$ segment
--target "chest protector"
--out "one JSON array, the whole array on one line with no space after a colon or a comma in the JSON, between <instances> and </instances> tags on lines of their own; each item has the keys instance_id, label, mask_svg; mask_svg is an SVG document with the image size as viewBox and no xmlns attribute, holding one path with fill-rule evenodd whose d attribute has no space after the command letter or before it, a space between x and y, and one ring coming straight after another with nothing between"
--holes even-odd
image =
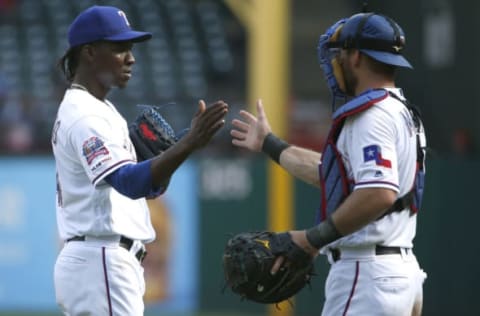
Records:
<instances>
[{"instance_id":1,"label":"chest protector","mask_svg":"<svg viewBox=\"0 0 480 316\"><path fill-rule=\"evenodd\" d=\"M417 111L407 103L394 95L383 89L377 89L368 91L340 107L333 115L333 122L322 155L321 165L319 166L321 194L320 206L316 221L318 223L324 220L336 210L345 199L353 190L353 179L348 179L341 155L336 145L337 140L346 118L366 110L385 99L390 95L406 105L412 113L417 130L417 167L414 184L411 191L404 196L398 199L390 209L386 211L384 215L397 211L401 211L407 207L415 214L418 210L421 203L423 192L425 172L424 167L424 148L421 143L419 137L419 131L423 129L420 118Z\"/></svg>"}]
</instances>

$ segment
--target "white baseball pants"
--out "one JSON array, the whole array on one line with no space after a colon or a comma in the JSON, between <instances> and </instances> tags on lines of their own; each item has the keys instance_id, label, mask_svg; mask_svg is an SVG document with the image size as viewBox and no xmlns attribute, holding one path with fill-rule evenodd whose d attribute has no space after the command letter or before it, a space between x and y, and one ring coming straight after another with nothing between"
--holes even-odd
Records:
<instances>
[{"instance_id":1,"label":"white baseball pants","mask_svg":"<svg viewBox=\"0 0 480 316\"><path fill-rule=\"evenodd\" d=\"M105 315L112 316L139 316L144 314L143 296L145 291L145 284L142 266L133 253L119 246L117 241L88 241L72 241L65 244L56 261L54 275L56 299L64 315L71 316Z\"/></svg>"},{"instance_id":2,"label":"white baseball pants","mask_svg":"<svg viewBox=\"0 0 480 316\"><path fill-rule=\"evenodd\" d=\"M411 250L402 250L402 254L375 255L375 249L368 249L358 250L353 249L349 250L341 250L341 259L333 263L330 256L331 267L325 285L325 293L326 299L321 316L358 315L381 316L410 316L415 303L421 302L423 298L422 286L426 276L425 272L420 268L415 256Z\"/></svg>"}]
</instances>

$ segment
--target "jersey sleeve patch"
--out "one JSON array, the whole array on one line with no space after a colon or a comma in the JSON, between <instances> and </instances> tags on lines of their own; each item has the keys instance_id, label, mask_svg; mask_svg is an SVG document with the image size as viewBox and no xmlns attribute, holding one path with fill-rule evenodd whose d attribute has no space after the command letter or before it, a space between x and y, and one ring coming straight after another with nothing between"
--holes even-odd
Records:
<instances>
[{"instance_id":1,"label":"jersey sleeve patch","mask_svg":"<svg viewBox=\"0 0 480 316\"><path fill-rule=\"evenodd\" d=\"M109 155L109 152L104 143L99 137L91 137L84 142L82 146L82 152L89 166L91 165L91 164L96 158Z\"/></svg>"},{"instance_id":2,"label":"jersey sleeve patch","mask_svg":"<svg viewBox=\"0 0 480 316\"><path fill-rule=\"evenodd\" d=\"M381 147L377 145L370 145L363 148L363 150L364 162L375 161L375 164L381 166L388 168L392 168L392 164L390 160L386 159L383 158L381 154Z\"/></svg>"}]
</instances>

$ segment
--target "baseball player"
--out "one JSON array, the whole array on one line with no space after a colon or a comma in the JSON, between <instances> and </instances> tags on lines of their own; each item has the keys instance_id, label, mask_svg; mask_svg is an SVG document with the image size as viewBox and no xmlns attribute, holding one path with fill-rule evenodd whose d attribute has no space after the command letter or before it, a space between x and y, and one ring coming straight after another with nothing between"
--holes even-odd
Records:
<instances>
[{"instance_id":1,"label":"baseball player","mask_svg":"<svg viewBox=\"0 0 480 316\"><path fill-rule=\"evenodd\" d=\"M325 288L326 298L321 315L420 315L422 304L422 285L426 276L419 266L412 250L416 227L416 216L419 209L423 190L425 134L417 111L408 103L401 89L395 86L395 70L400 67L413 68L401 54L405 44L404 33L398 24L387 16L371 13L362 13L338 21L319 38L318 57L335 101L342 99L348 101L333 111L333 123L322 154L289 144L272 134L261 100L257 102L257 117L245 111L240 112L242 119L233 120L234 128L231 132L233 144L254 151L263 151L293 175L320 188L321 202L318 214L318 225L306 230L289 231L294 241L315 257L319 252L327 256L331 266ZM277 272L284 258L279 257L272 268L271 273Z\"/></svg>"},{"instance_id":2,"label":"baseball player","mask_svg":"<svg viewBox=\"0 0 480 316\"><path fill-rule=\"evenodd\" d=\"M155 235L145 197L157 195L165 190L166 184L176 169L194 151L206 145L224 124L224 117L227 112L227 104L220 100L206 108L204 101L199 102L198 111L192 120L189 132L175 144L158 156L138 163L126 122L106 96L112 87L125 88L132 75L132 68L135 62L132 50L133 44L151 39L152 34L132 30L124 12L118 8L106 6L93 6L80 13L72 23L68 33L69 48L59 63L70 84L59 107L52 134L52 145L56 163L57 176L57 221L60 238L66 242L55 264L54 278L57 303L65 315L143 315L144 309L143 297L145 286L142 263L145 253L144 244L154 241Z\"/></svg>"}]
</instances>

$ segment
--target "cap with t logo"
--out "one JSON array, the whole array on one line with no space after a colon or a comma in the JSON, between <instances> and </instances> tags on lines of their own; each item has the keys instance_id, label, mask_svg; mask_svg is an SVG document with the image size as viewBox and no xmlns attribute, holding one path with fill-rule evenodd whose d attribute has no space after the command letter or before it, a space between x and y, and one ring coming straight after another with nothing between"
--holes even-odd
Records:
<instances>
[{"instance_id":1,"label":"cap with t logo","mask_svg":"<svg viewBox=\"0 0 480 316\"><path fill-rule=\"evenodd\" d=\"M123 11L115 7L107 6L92 6L79 14L69 27L68 38L70 48L81 45L101 40L117 42L118 41L126 41L139 42L147 40L152 37L152 33L132 30L126 15Z\"/></svg>"}]
</instances>

